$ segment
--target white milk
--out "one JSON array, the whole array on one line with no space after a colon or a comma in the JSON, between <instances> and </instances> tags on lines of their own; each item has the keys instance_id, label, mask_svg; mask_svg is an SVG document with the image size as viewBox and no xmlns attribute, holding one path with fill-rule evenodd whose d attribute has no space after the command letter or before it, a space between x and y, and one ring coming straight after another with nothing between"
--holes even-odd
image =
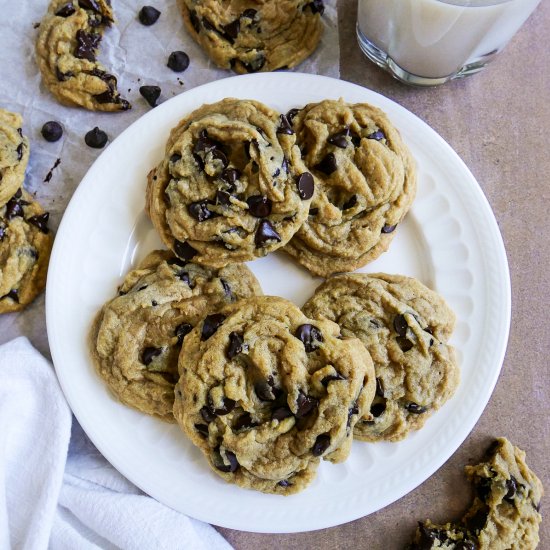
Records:
<instances>
[{"instance_id":1,"label":"white milk","mask_svg":"<svg viewBox=\"0 0 550 550\"><path fill-rule=\"evenodd\" d=\"M464 66L502 49L542 0L358 0L358 27L367 39L390 57L403 69L412 74L430 78L446 77L455 73Z\"/></svg>"}]
</instances>

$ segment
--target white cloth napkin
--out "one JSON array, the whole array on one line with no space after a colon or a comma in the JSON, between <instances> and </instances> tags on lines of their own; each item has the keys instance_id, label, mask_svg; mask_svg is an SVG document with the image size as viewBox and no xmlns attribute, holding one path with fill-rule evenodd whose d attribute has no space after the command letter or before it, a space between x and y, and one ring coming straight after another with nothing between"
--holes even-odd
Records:
<instances>
[{"instance_id":1,"label":"white cloth napkin","mask_svg":"<svg viewBox=\"0 0 550 550\"><path fill-rule=\"evenodd\" d=\"M0 549L71 549L160 549L227 550L232 548L211 526L185 516L161 504L145 494L127 480L107 462L88 439L72 415L59 386L51 364L37 352L26 338L20 337L0 347Z\"/></svg>"}]
</instances>

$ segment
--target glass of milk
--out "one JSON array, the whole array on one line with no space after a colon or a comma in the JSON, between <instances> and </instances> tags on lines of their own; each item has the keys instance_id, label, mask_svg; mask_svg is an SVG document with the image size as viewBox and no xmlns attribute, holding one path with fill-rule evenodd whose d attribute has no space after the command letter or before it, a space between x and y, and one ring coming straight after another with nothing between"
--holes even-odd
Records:
<instances>
[{"instance_id":1,"label":"glass of milk","mask_svg":"<svg viewBox=\"0 0 550 550\"><path fill-rule=\"evenodd\" d=\"M360 47L369 59L388 71L399 80L409 84L424 86L441 84L451 79L458 78L478 72L500 52L542 0L358 0L357 34Z\"/></svg>"}]
</instances>

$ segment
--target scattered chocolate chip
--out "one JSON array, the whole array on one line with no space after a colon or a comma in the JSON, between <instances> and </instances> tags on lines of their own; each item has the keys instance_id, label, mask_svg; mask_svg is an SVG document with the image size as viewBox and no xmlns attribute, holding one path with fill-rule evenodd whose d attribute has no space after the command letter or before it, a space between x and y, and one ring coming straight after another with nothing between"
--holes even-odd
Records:
<instances>
[{"instance_id":1,"label":"scattered chocolate chip","mask_svg":"<svg viewBox=\"0 0 550 550\"><path fill-rule=\"evenodd\" d=\"M155 357L159 356L162 352L162 348L150 347L146 347L142 352L141 361L144 365L148 366L153 360Z\"/></svg>"},{"instance_id":2,"label":"scattered chocolate chip","mask_svg":"<svg viewBox=\"0 0 550 550\"><path fill-rule=\"evenodd\" d=\"M258 71L262 69L266 62L265 56L261 53L259 53L256 58L249 63L241 62L243 66L248 73L253 73Z\"/></svg>"},{"instance_id":3,"label":"scattered chocolate chip","mask_svg":"<svg viewBox=\"0 0 550 550\"><path fill-rule=\"evenodd\" d=\"M273 392L274 384L273 378L270 376L266 381L262 381L258 382L254 385L254 390L259 399L263 401L275 401L276 397Z\"/></svg>"},{"instance_id":4,"label":"scattered chocolate chip","mask_svg":"<svg viewBox=\"0 0 550 550\"><path fill-rule=\"evenodd\" d=\"M382 228L381 232L387 234L387 233L391 233L396 229L397 225L398 224L393 225L389 225L385 224Z\"/></svg>"},{"instance_id":5,"label":"scattered chocolate chip","mask_svg":"<svg viewBox=\"0 0 550 550\"><path fill-rule=\"evenodd\" d=\"M295 333L295 337L299 339L303 342L305 350L309 353L314 351L320 347L320 343L324 341L321 331L316 327L310 324L303 324L297 328Z\"/></svg>"},{"instance_id":6,"label":"scattered chocolate chip","mask_svg":"<svg viewBox=\"0 0 550 550\"><path fill-rule=\"evenodd\" d=\"M226 357L231 360L238 355L243 352L243 346L244 342L242 336L235 332L231 332L229 335L229 342L228 346L226 350Z\"/></svg>"},{"instance_id":7,"label":"scattered chocolate chip","mask_svg":"<svg viewBox=\"0 0 550 550\"><path fill-rule=\"evenodd\" d=\"M396 337L396 341L402 351L405 353L411 350L414 346L413 342L412 342L408 339L405 337L398 337L400 336Z\"/></svg>"},{"instance_id":8,"label":"scattered chocolate chip","mask_svg":"<svg viewBox=\"0 0 550 550\"><path fill-rule=\"evenodd\" d=\"M334 153L329 153L324 157L322 161L315 166L316 169L322 172L327 175L330 175L337 170L337 165L336 158Z\"/></svg>"},{"instance_id":9,"label":"scattered chocolate chip","mask_svg":"<svg viewBox=\"0 0 550 550\"><path fill-rule=\"evenodd\" d=\"M209 430L208 425L204 424L194 424L195 429L200 433L203 437L208 438L209 434Z\"/></svg>"},{"instance_id":10,"label":"scattered chocolate chip","mask_svg":"<svg viewBox=\"0 0 550 550\"><path fill-rule=\"evenodd\" d=\"M291 486L292 486L292 482L291 484L288 480L282 480L278 482L277 485L284 488Z\"/></svg>"},{"instance_id":11,"label":"scattered chocolate chip","mask_svg":"<svg viewBox=\"0 0 550 550\"><path fill-rule=\"evenodd\" d=\"M16 150L18 156L18 160L21 160L23 156L23 153L24 143L20 143L16 149Z\"/></svg>"},{"instance_id":12,"label":"scattered chocolate chip","mask_svg":"<svg viewBox=\"0 0 550 550\"><path fill-rule=\"evenodd\" d=\"M249 213L253 216L259 218L263 218L268 216L271 214L272 206L272 201L268 198L264 196L260 195L255 195L247 198L246 201L249 207Z\"/></svg>"},{"instance_id":13,"label":"scattered chocolate chip","mask_svg":"<svg viewBox=\"0 0 550 550\"><path fill-rule=\"evenodd\" d=\"M55 13L56 16L59 16L64 18L68 17L72 15L76 12L76 8L72 2L69 2L63 6L56 12Z\"/></svg>"},{"instance_id":14,"label":"scattered chocolate chip","mask_svg":"<svg viewBox=\"0 0 550 550\"><path fill-rule=\"evenodd\" d=\"M422 522L418 522L418 530L420 535L420 539L419 543L415 544L411 550L429 550L434 547L434 543L437 541L442 542L442 534L439 530L426 527Z\"/></svg>"},{"instance_id":15,"label":"scattered chocolate chip","mask_svg":"<svg viewBox=\"0 0 550 550\"><path fill-rule=\"evenodd\" d=\"M405 336L408 328L408 324L406 319L404 315L403 314L399 314L394 318L393 322L393 326L396 333L400 336Z\"/></svg>"},{"instance_id":16,"label":"scattered chocolate chip","mask_svg":"<svg viewBox=\"0 0 550 550\"><path fill-rule=\"evenodd\" d=\"M504 497L504 499L510 503L513 503L514 497L517 491L517 481L515 477L511 475L509 480L506 480L506 487L508 491Z\"/></svg>"},{"instance_id":17,"label":"scattered chocolate chip","mask_svg":"<svg viewBox=\"0 0 550 550\"><path fill-rule=\"evenodd\" d=\"M16 289L12 289L5 295L1 297L0 298L1 299L10 299L17 303L19 303L19 299L18 290Z\"/></svg>"},{"instance_id":18,"label":"scattered chocolate chip","mask_svg":"<svg viewBox=\"0 0 550 550\"><path fill-rule=\"evenodd\" d=\"M271 419L280 421L284 419L292 416L292 412L288 406L283 406L273 409Z\"/></svg>"},{"instance_id":19,"label":"scattered chocolate chip","mask_svg":"<svg viewBox=\"0 0 550 550\"><path fill-rule=\"evenodd\" d=\"M180 154L176 153L175 153L170 156L169 162L172 163L178 162L182 157Z\"/></svg>"},{"instance_id":20,"label":"scattered chocolate chip","mask_svg":"<svg viewBox=\"0 0 550 550\"><path fill-rule=\"evenodd\" d=\"M233 186L240 176L240 172L237 170L233 168L225 168L221 174L221 179L232 186Z\"/></svg>"},{"instance_id":21,"label":"scattered chocolate chip","mask_svg":"<svg viewBox=\"0 0 550 550\"><path fill-rule=\"evenodd\" d=\"M175 239L174 242L173 249L176 255L181 258L187 261L191 260L194 256L195 257L199 252L186 242L183 242Z\"/></svg>"},{"instance_id":22,"label":"scattered chocolate chip","mask_svg":"<svg viewBox=\"0 0 550 550\"><path fill-rule=\"evenodd\" d=\"M357 197L356 195L352 195L342 206L342 210L347 210L353 208L357 203Z\"/></svg>"},{"instance_id":23,"label":"scattered chocolate chip","mask_svg":"<svg viewBox=\"0 0 550 550\"><path fill-rule=\"evenodd\" d=\"M250 8L245 10L244 10L241 15L242 18L255 19L257 15L257 10Z\"/></svg>"},{"instance_id":24,"label":"scattered chocolate chip","mask_svg":"<svg viewBox=\"0 0 550 550\"><path fill-rule=\"evenodd\" d=\"M280 123L276 131L279 134L292 135L294 134L294 130L292 128L290 123L287 118L284 114L280 114Z\"/></svg>"},{"instance_id":25,"label":"scattered chocolate chip","mask_svg":"<svg viewBox=\"0 0 550 550\"><path fill-rule=\"evenodd\" d=\"M76 40L77 46L74 55L80 59L86 59L92 62L96 60L95 56L95 52L101 40L101 35L94 33L88 33L81 29L76 32Z\"/></svg>"},{"instance_id":26,"label":"scattered chocolate chip","mask_svg":"<svg viewBox=\"0 0 550 550\"><path fill-rule=\"evenodd\" d=\"M58 81L62 82L67 80L70 78L74 77L74 72L70 71L63 73L58 69L60 68L56 68L56 74Z\"/></svg>"},{"instance_id":27,"label":"scattered chocolate chip","mask_svg":"<svg viewBox=\"0 0 550 550\"><path fill-rule=\"evenodd\" d=\"M160 96L161 92L161 88L159 86L151 85L144 85L139 88L139 91L142 96L147 102L153 108L157 106L157 101Z\"/></svg>"},{"instance_id":28,"label":"scattered chocolate chip","mask_svg":"<svg viewBox=\"0 0 550 550\"><path fill-rule=\"evenodd\" d=\"M321 384L326 387L327 387L330 382L335 381L345 380L346 378L339 373L334 374L326 376L321 380Z\"/></svg>"},{"instance_id":29,"label":"scattered chocolate chip","mask_svg":"<svg viewBox=\"0 0 550 550\"><path fill-rule=\"evenodd\" d=\"M483 478L476 484L476 492L479 498L484 502L486 502L488 497L490 494L492 485L490 479Z\"/></svg>"},{"instance_id":30,"label":"scattered chocolate chip","mask_svg":"<svg viewBox=\"0 0 550 550\"><path fill-rule=\"evenodd\" d=\"M350 428L351 426L352 417L358 414L359 414L359 409L356 402L353 405L348 411L347 428Z\"/></svg>"},{"instance_id":31,"label":"scattered chocolate chip","mask_svg":"<svg viewBox=\"0 0 550 550\"><path fill-rule=\"evenodd\" d=\"M89 9L95 12L100 14L101 12L100 6L99 6L95 0L79 0L79 6L85 9Z\"/></svg>"},{"instance_id":32,"label":"scattered chocolate chip","mask_svg":"<svg viewBox=\"0 0 550 550\"><path fill-rule=\"evenodd\" d=\"M199 137L194 146L193 151L196 154L203 153L207 153L215 150L222 147L220 143L210 138L206 130L202 130L199 135Z\"/></svg>"},{"instance_id":33,"label":"scattered chocolate chip","mask_svg":"<svg viewBox=\"0 0 550 550\"><path fill-rule=\"evenodd\" d=\"M258 426L258 423L254 422L249 412L245 412L245 413L238 417L234 422L232 426L233 430L237 431L247 429Z\"/></svg>"},{"instance_id":34,"label":"scattered chocolate chip","mask_svg":"<svg viewBox=\"0 0 550 550\"><path fill-rule=\"evenodd\" d=\"M287 112L286 117L288 121L291 125L293 124L293 120L297 114L302 110L300 109L294 108L292 109L291 109Z\"/></svg>"},{"instance_id":35,"label":"scattered chocolate chip","mask_svg":"<svg viewBox=\"0 0 550 550\"><path fill-rule=\"evenodd\" d=\"M227 397L224 397L221 408L214 408L211 404L210 407L214 414L219 416L223 416L228 414L233 411L236 405L235 401Z\"/></svg>"},{"instance_id":36,"label":"scattered chocolate chip","mask_svg":"<svg viewBox=\"0 0 550 550\"><path fill-rule=\"evenodd\" d=\"M473 541L467 540L461 540L463 541L458 541L455 546L455 550L476 550L476 545Z\"/></svg>"},{"instance_id":37,"label":"scattered chocolate chip","mask_svg":"<svg viewBox=\"0 0 550 550\"><path fill-rule=\"evenodd\" d=\"M312 449L312 454L317 457L320 456L329 448L331 441L330 435L327 433L321 434L317 437L314 445Z\"/></svg>"},{"instance_id":38,"label":"scattered chocolate chip","mask_svg":"<svg viewBox=\"0 0 550 550\"><path fill-rule=\"evenodd\" d=\"M384 399L384 401L377 403L373 404L370 409L370 413L371 413L373 417L377 418L381 416L384 412L386 409L386 402Z\"/></svg>"},{"instance_id":39,"label":"scattered chocolate chip","mask_svg":"<svg viewBox=\"0 0 550 550\"><path fill-rule=\"evenodd\" d=\"M427 408L424 406L418 405L417 403L411 402L404 407L411 413L416 414L421 414L426 412Z\"/></svg>"},{"instance_id":40,"label":"scattered chocolate chip","mask_svg":"<svg viewBox=\"0 0 550 550\"><path fill-rule=\"evenodd\" d=\"M138 16L139 20L143 25L148 26L154 25L162 13L159 10L151 6L143 6L139 12Z\"/></svg>"},{"instance_id":41,"label":"scattered chocolate chip","mask_svg":"<svg viewBox=\"0 0 550 550\"><path fill-rule=\"evenodd\" d=\"M318 14L323 15L325 8L323 1L324 0L314 0L304 6L304 9L309 8L313 14L320 13Z\"/></svg>"},{"instance_id":42,"label":"scattered chocolate chip","mask_svg":"<svg viewBox=\"0 0 550 550\"><path fill-rule=\"evenodd\" d=\"M231 197L230 193L229 193L225 191L217 191L216 194L216 204L220 205L227 205L231 204L230 197Z\"/></svg>"},{"instance_id":43,"label":"scattered chocolate chip","mask_svg":"<svg viewBox=\"0 0 550 550\"><path fill-rule=\"evenodd\" d=\"M49 213L45 212L44 214L38 215L33 216L27 219L29 223L37 227L42 233L47 234L49 233L49 229L47 226L49 218Z\"/></svg>"},{"instance_id":44,"label":"scattered chocolate chip","mask_svg":"<svg viewBox=\"0 0 550 550\"><path fill-rule=\"evenodd\" d=\"M197 34L200 32L200 21L195 11L190 9L189 13L191 25Z\"/></svg>"},{"instance_id":45,"label":"scattered chocolate chip","mask_svg":"<svg viewBox=\"0 0 550 550\"><path fill-rule=\"evenodd\" d=\"M63 133L63 128L58 122L54 121L48 121L42 126L41 133L44 139L49 142L54 142L58 141L61 137Z\"/></svg>"},{"instance_id":46,"label":"scattered chocolate chip","mask_svg":"<svg viewBox=\"0 0 550 550\"><path fill-rule=\"evenodd\" d=\"M200 413L205 422L210 423L215 420L216 416L209 406L204 406L200 409Z\"/></svg>"},{"instance_id":47,"label":"scattered chocolate chip","mask_svg":"<svg viewBox=\"0 0 550 550\"><path fill-rule=\"evenodd\" d=\"M318 407L318 401L316 398L306 395L302 392L300 392L297 399L297 407L296 418L302 418L312 413L314 409Z\"/></svg>"},{"instance_id":48,"label":"scattered chocolate chip","mask_svg":"<svg viewBox=\"0 0 550 550\"><path fill-rule=\"evenodd\" d=\"M211 314L204 319L201 334L201 340L204 341L210 338L214 334L224 321L226 319L225 315L221 314Z\"/></svg>"},{"instance_id":49,"label":"scattered chocolate chip","mask_svg":"<svg viewBox=\"0 0 550 550\"><path fill-rule=\"evenodd\" d=\"M224 32L223 35L230 43L233 43L237 38L240 31L240 21L241 20L237 19L230 23L222 27Z\"/></svg>"},{"instance_id":50,"label":"scattered chocolate chip","mask_svg":"<svg viewBox=\"0 0 550 550\"><path fill-rule=\"evenodd\" d=\"M218 32L216 27L215 26L208 18L204 17L202 19L202 24L206 31L207 30L213 32Z\"/></svg>"},{"instance_id":51,"label":"scattered chocolate chip","mask_svg":"<svg viewBox=\"0 0 550 550\"><path fill-rule=\"evenodd\" d=\"M85 138L84 139L86 144L90 147L99 149L104 147L108 141L108 137L106 133L102 130L100 130L97 126L85 134Z\"/></svg>"},{"instance_id":52,"label":"scattered chocolate chip","mask_svg":"<svg viewBox=\"0 0 550 550\"><path fill-rule=\"evenodd\" d=\"M313 196L314 192L314 180L312 175L308 172L304 172L298 176L296 181L299 195L302 200L309 200Z\"/></svg>"},{"instance_id":53,"label":"scattered chocolate chip","mask_svg":"<svg viewBox=\"0 0 550 550\"><path fill-rule=\"evenodd\" d=\"M24 201L20 201L21 193L19 192L14 195L8 202L5 207L6 208L4 216L6 220L10 220L16 217L24 217L23 205L29 204Z\"/></svg>"},{"instance_id":54,"label":"scattered chocolate chip","mask_svg":"<svg viewBox=\"0 0 550 550\"><path fill-rule=\"evenodd\" d=\"M193 327L188 323L183 323L179 325L178 325L175 330L175 335L177 336L178 340L177 339L177 344L181 346L186 335L191 332L191 331Z\"/></svg>"},{"instance_id":55,"label":"scattered chocolate chip","mask_svg":"<svg viewBox=\"0 0 550 550\"><path fill-rule=\"evenodd\" d=\"M376 395L381 396L379 397L384 397L384 387L383 382L381 378L376 378Z\"/></svg>"},{"instance_id":56,"label":"scattered chocolate chip","mask_svg":"<svg viewBox=\"0 0 550 550\"><path fill-rule=\"evenodd\" d=\"M185 71L188 67L190 62L189 57L185 52L181 51L173 51L169 56L167 64L168 67L175 72L181 72Z\"/></svg>"},{"instance_id":57,"label":"scattered chocolate chip","mask_svg":"<svg viewBox=\"0 0 550 550\"><path fill-rule=\"evenodd\" d=\"M208 205L211 204L208 200L203 200L201 201L193 202L189 204L187 208L190 215L199 222L202 222L217 216L217 214L208 209Z\"/></svg>"},{"instance_id":58,"label":"scattered chocolate chip","mask_svg":"<svg viewBox=\"0 0 550 550\"><path fill-rule=\"evenodd\" d=\"M484 507L476 512L476 514L467 520L467 528L471 531L478 532L484 528L487 520L487 511Z\"/></svg>"},{"instance_id":59,"label":"scattered chocolate chip","mask_svg":"<svg viewBox=\"0 0 550 550\"><path fill-rule=\"evenodd\" d=\"M220 277L220 282L222 286L224 293L225 296L228 300L233 301L235 300L233 293L229 284L225 279L221 278Z\"/></svg>"},{"instance_id":60,"label":"scattered chocolate chip","mask_svg":"<svg viewBox=\"0 0 550 550\"><path fill-rule=\"evenodd\" d=\"M215 467L219 470L226 473L233 473L238 469L239 465L235 454L230 451L226 450L225 453L226 459L229 463L229 465L224 463L218 448L217 451L217 458L214 462Z\"/></svg>"},{"instance_id":61,"label":"scattered chocolate chip","mask_svg":"<svg viewBox=\"0 0 550 550\"><path fill-rule=\"evenodd\" d=\"M281 238L271 223L267 220L262 220L259 225L255 235L255 245L257 249L270 244L270 241L281 242Z\"/></svg>"},{"instance_id":62,"label":"scattered chocolate chip","mask_svg":"<svg viewBox=\"0 0 550 550\"><path fill-rule=\"evenodd\" d=\"M316 216L318 213L319 209L317 208L311 208L309 211L308 215L311 216Z\"/></svg>"},{"instance_id":63,"label":"scattered chocolate chip","mask_svg":"<svg viewBox=\"0 0 550 550\"><path fill-rule=\"evenodd\" d=\"M334 134L327 139L328 143L344 149L347 147L348 143L347 137L351 134L349 128L345 128L345 129L341 131Z\"/></svg>"},{"instance_id":64,"label":"scattered chocolate chip","mask_svg":"<svg viewBox=\"0 0 550 550\"><path fill-rule=\"evenodd\" d=\"M0 241L2 241L5 236L6 232L6 226L2 223L0 221Z\"/></svg>"},{"instance_id":65,"label":"scattered chocolate chip","mask_svg":"<svg viewBox=\"0 0 550 550\"><path fill-rule=\"evenodd\" d=\"M379 130L376 131L368 135L367 136L368 139L373 139L379 141L386 138L384 137L386 137L383 131Z\"/></svg>"},{"instance_id":66,"label":"scattered chocolate chip","mask_svg":"<svg viewBox=\"0 0 550 550\"><path fill-rule=\"evenodd\" d=\"M361 137L358 135L354 133L350 133L351 140L354 147L358 147L360 145L361 141Z\"/></svg>"}]
</instances>

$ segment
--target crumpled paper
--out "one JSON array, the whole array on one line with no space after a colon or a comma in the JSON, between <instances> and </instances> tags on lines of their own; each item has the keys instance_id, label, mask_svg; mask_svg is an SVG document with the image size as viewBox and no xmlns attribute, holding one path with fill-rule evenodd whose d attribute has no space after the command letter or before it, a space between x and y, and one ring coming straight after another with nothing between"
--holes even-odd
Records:
<instances>
[{"instance_id":1,"label":"crumpled paper","mask_svg":"<svg viewBox=\"0 0 550 550\"><path fill-rule=\"evenodd\" d=\"M50 228L56 230L71 196L88 169L101 152L84 144L84 135L96 126L105 131L111 141L137 119L151 108L138 92L141 85L159 85L162 91L159 103L196 86L235 74L216 68L185 30L175 0L151 0L150 4L162 11L159 20L152 26L143 26L136 17L143 4L128 0L112 0L117 23L107 30L102 41L99 58L108 70L117 76L121 94L132 103L132 110L116 113L99 113L60 105L42 85L34 53L39 21L47 11L48 0L27 0L16 3L0 21L2 43L0 58L0 107L20 113L24 116L23 132L31 141L31 154L24 184L50 214ZM0 344L22 335L26 335L43 354L50 356L46 332L45 299L43 294L23 312L0 315ZM321 44L313 55L299 66L296 71L339 77L339 48L336 0L325 0L324 32ZM190 66L184 73L175 73L166 66L169 54L177 50L185 51L190 56ZM54 119L64 126L63 138L55 143L45 142L40 133L43 123Z\"/></svg>"}]
</instances>

